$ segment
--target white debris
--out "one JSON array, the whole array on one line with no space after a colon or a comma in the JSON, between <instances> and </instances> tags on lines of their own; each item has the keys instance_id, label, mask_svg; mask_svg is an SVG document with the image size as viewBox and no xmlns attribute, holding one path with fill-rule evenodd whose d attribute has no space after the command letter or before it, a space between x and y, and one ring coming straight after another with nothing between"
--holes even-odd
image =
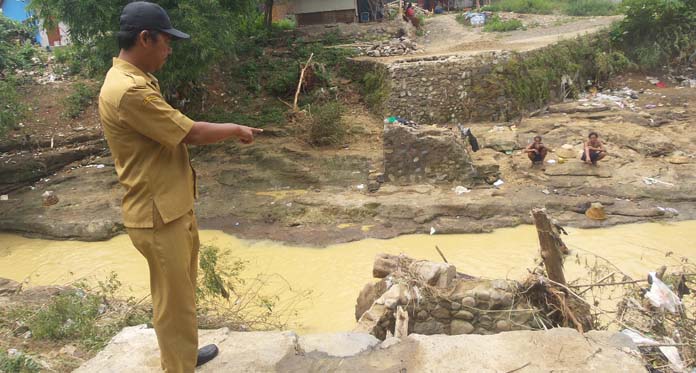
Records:
<instances>
[{"instance_id":1,"label":"white debris","mask_svg":"<svg viewBox=\"0 0 696 373\"><path fill-rule=\"evenodd\" d=\"M499 179L492 184L496 187L499 187L503 185L504 183L504 181L500 179Z\"/></svg>"},{"instance_id":2,"label":"white debris","mask_svg":"<svg viewBox=\"0 0 696 373\"><path fill-rule=\"evenodd\" d=\"M0 195L0 201L7 201L9 200L9 196L7 195Z\"/></svg>"},{"instance_id":3,"label":"white debris","mask_svg":"<svg viewBox=\"0 0 696 373\"><path fill-rule=\"evenodd\" d=\"M364 184L360 184L356 186L356 189L360 190L364 190L365 189L365 185Z\"/></svg>"},{"instance_id":4,"label":"white debris","mask_svg":"<svg viewBox=\"0 0 696 373\"><path fill-rule=\"evenodd\" d=\"M652 281L651 289L645 295L653 306L668 311L672 313L676 313L681 304L681 302L677 295L672 292L672 290L657 277L655 272L649 272L649 276Z\"/></svg>"},{"instance_id":5,"label":"white debris","mask_svg":"<svg viewBox=\"0 0 696 373\"><path fill-rule=\"evenodd\" d=\"M430 235L434 235L436 232L435 228L431 226L430 231Z\"/></svg>"},{"instance_id":6,"label":"white debris","mask_svg":"<svg viewBox=\"0 0 696 373\"><path fill-rule=\"evenodd\" d=\"M471 192L471 190L463 186L456 186L458 187L454 188L454 192L458 195L460 195Z\"/></svg>"}]
</instances>

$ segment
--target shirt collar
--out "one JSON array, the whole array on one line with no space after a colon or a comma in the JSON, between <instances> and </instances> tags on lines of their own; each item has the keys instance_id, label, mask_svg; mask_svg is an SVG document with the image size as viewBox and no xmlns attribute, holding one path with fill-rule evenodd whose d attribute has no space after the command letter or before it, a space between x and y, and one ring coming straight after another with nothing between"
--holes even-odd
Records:
<instances>
[{"instance_id":1,"label":"shirt collar","mask_svg":"<svg viewBox=\"0 0 696 373\"><path fill-rule=\"evenodd\" d=\"M140 76L146 79L150 82L154 84L158 84L158 79L154 75L144 72L132 64L124 60L117 57L113 57L113 67L124 72Z\"/></svg>"}]
</instances>

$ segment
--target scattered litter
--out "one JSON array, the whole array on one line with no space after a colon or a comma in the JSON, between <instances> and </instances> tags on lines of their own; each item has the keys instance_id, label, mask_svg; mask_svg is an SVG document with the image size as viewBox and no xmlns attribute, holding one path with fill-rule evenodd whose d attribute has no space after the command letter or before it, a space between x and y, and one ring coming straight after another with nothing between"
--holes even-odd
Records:
<instances>
[{"instance_id":1,"label":"scattered litter","mask_svg":"<svg viewBox=\"0 0 696 373\"><path fill-rule=\"evenodd\" d=\"M360 184L355 187L359 190L363 190L365 189L365 185L364 184Z\"/></svg>"},{"instance_id":2,"label":"scattered litter","mask_svg":"<svg viewBox=\"0 0 696 373\"><path fill-rule=\"evenodd\" d=\"M436 232L435 228L431 226L430 231L430 235L434 235Z\"/></svg>"},{"instance_id":3,"label":"scattered litter","mask_svg":"<svg viewBox=\"0 0 696 373\"><path fill-rule=\"evenodd\" d=\"M660 80L654 77L646 76L646 80L652 84L655 85L660 82Z\"/></svg>"},{"instance_id":4,"label":"scattered litter","mask_svg":"<svg viewBox=\"0 0 696 373\"><path fill-rule=\"evenodd\" d=\"M658 206L657 209L664 212L667 212L678 215L679 213L679 211L677 209L669 207L664 207Z\"/></svg>"},{"instance_id":5,"label":"scattered litter","mask_svg":"<svg viewBox=\"0 0 696 373\"><path fill-rule=\"evenodd\" d=\"M46 191L42 194L43 202L43 206L49 206L57 204L59 201L59 199L56 194L52 191Z\"/></svg>"},{"instance_id":6,"label":"scattered litter","mask_svg":"<svg viewBox=\"0 0 696 373\"><path fill-rule=\"evenodd\" d=\"M666 84L665 83L660 81L661 82L655 83L656 87L661 88L667 88Z\"/></svg>"},{"instance_id":7,"label":"scattered litter","mask_svg":"<svg viewBox=\"0 0 696 373\"><path fill-rule=\"evenodd\" d=\"M454 190L457 195L462 195L462 194L471 192L471 190L463 186L457 186Z\"/></svg>"},{"instance_id":8,"label":"scattered litter","mask_svg":"<svg viewBox=\"0 0 696 373\"><path fill-rule=\"evenodd\" d=\"M542 190L542 194L543 192L545 195L549 195L550 193L551 192L547 189L543 189L545 190Z\"/></svg>"},{"instance_id":9,"label":"scattered litter","mask_svg":"<svg viewBox=\"0 0 696 373\"><path fill-rule=\"evenodd\" d=\"M662 354L666 357L670 364L670 367L676 372L685 372L686 367L680 356L679 351L676 346L660 346L659 349ZM675 344L674 340L668 337L664 337L666 343Z\"/></svg>"},{"instance_id":10,"label":"scattered litter","mask_svg":"<svg viewBox=\"0 0 696 373\"><path fill-rule=\"evenodd\" d=\"M645 107L647 109L652 109L657 107L657 105L653 104L646 104Z\"/></svg>"},{"instance_id":11,"label":"scattered litter","mask_svg":"<svg viewBox=\"0 0 696 373\"><path fill-rule=\"evenodd\" d=\"M688 79L683 81L682 80L681 85L683 87L692 88L696 88L696 79Z\"/></svg>"},{"instance_id":12,"label":"scattered litter","mask_svg":"<svg viewBox=\"0 0 696 373\"><path fill-rule=\"evenodd\" d=\"M589 218L593 220L605 220L607 219L607 215L602 204L598 202L594 202L596 203L591 203L590 207L585 211L585 215Z\"/></svg>"},{"instance_id":13,"label":"scattered litter","mask_svg":"<svg viewBox=\"0 0 696 373\"><path fill-rule=\"evenodd\" d=\"M391 116L386 118L385 117L384 123L387 124L392 124L397 123L414 128L419 126L418 123L414 122L415 121L405 119L398 116Z\"/></svg>"},{"instance_id":14,"label":"scattered litter","mask_svg":"<svg viewBox=\"0 0 696 373\"><path fill-rule=\"evenodd\" d=\"M9 196L5 194L6 195L0 195L0 201L7 201L9 200Z\"/></svg>"},{"instance_id":15,"label":"scattered litter","mask_svg":"<svg viewBox=\"0 0 696 373\"><path fill-rule=\"evenodd\" d=\"M630 329L624 329L621 333L629 337L635 344L646 345L657 345L660 344L656 341L650 338L646 337L635 331Z\"/></svg>"},{"instance_id":16,"label":"scattered litter","mask_svg":"<svg viewBox=\"0 0 696 373\"><path fill-rule=\"evenodd\" d=\"M499 187L504 184L504 181L500 179L499 179L492 184L496 187Z\"/></svg>"},{"instance_id":17,"label":"scattered litter","mask_svg":"<svg viewBox=\"0 0 696 373\"><path fill-rule=\"evenodd\" d=\"M653 306L668 311L672 313L676 313L681 303L677 295L672 292L669 287L665 284L656 276L656 272L649 272L649 278L652 284L650 290L645 294L645 298L647 298Z\"/></svg>"},{"instance_id":18,"label":"scattered litter","mask_svg":"<svg viewBox=\"0 0 696 373\"><path fill-rule=\"evenodd\" d=\"M292 207L293 203L292 205L292 202L288 202L287 204L286 202L286 207Z\"/></svg>"},{"instance_id":19,"label":"scattered litter","mask_svg":"<svg viewBox=\"0 0 696 373\"><path fill-rule=\"evenodd\" d=\"M651 177L643 177L643 181L646 185L650 185L659 184L670 186L674 186L674 184L672 183L667 182Z\"/></svg>"},{"instance_id":20,"label":"scattered litter","mask_svg":"<svg viewBox=\"0 0 696 373\"><path fill-rule=\"evenodd\" d=\"M99 164L95 166L97 169L101 169L105 167L105 165L103 164Z\"/></svg>"},{"instance_id":21,"label":"scattered litter","mask_svg":"<svg viewBox=\"0 0 696 373\"><path fill-rule=\"evenodd\" d=\"M556 160L552 159L551 159L546 162L549 164L556 164L557 162Z\"/></svg>"},{"instance_id":22,"label":"scattered litter","mask_svg":"<svg viewBox=\"0 0 696 373\"><path fill-rule=\"evenodd\" d=\"M233 225L238 226L241 224L238 222L237 222Z\"/></svg>"}]
</instances>

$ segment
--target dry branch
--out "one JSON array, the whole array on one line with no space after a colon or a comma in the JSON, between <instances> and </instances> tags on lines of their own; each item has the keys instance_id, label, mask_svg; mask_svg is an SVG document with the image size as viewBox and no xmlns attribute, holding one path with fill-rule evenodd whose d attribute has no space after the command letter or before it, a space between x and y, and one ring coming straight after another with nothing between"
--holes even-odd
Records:
<instances>
[{"instance_id":1,"label":"dry branch","mask_svg":"<svg viewBox=\"0 0 696 373\"><path fill-rule=\"evenodd\" d=\"M313 57L313 53L311 53L305 65L301 71L301 73L298 84L296 92L294 98L293 106L293 110L294 112L298 112L299 111L298 106L298 100L301 88L303 83L304 77L306 70L310 65L311 61Z\"/></svg>"}]
</instances>

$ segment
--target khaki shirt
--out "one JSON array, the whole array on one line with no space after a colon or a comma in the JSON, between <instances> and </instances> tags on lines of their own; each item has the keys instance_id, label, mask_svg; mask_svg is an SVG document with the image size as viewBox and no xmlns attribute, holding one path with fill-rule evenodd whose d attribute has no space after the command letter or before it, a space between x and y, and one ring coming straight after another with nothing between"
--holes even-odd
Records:
<instances>
[{"instance_id":1,"label":"khaki shirt","mask_svg":"<svg viewBox=\"0 0 696 373\"><path fill-rule=\"evenodd\" d=\"M195 123L166 102L161 94L157 79L125 61L114 57L112 67L107 74L99 96L99 112L105 136L111 150L119 180L126 190L122 205L124 225L130 228L152 228L155 210L159 212L165 224L177 219L192 210L195 196L195 172L191 166L186 145L181 142Z\"/></svg>"}]
</instances>

